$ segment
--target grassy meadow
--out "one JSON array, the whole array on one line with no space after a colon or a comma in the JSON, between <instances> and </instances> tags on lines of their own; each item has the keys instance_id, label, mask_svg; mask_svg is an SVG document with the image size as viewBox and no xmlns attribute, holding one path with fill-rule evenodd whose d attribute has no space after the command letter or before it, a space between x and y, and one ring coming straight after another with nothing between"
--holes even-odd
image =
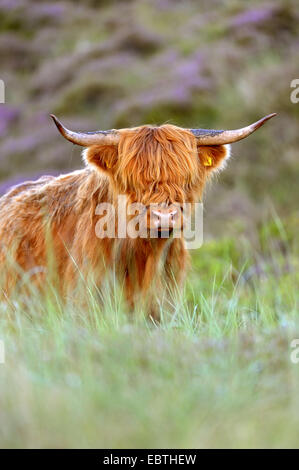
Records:
<instances>
[{"instance_id":1,"label":"grassy meadow","mask_svg":"<svg viewBox=\"0 0 299 470\"><path fill-rule=\"evenodd\" d=\"M1 304L0 337L5 340L7 363L0 365L0 447L65 447L144 448L267 447L297 447L299 418L299 364L293 364L290 359L292 339L299 338L298 250L297 225L293 226L294 233L288 232L276 217L270 225L261 228L256 246L249 245L246 238L236 241L229 239L208 242L193 254L193 267L184 293L174 300L175 314L163 310L161 324L155 324L140 313L132 318L124 313L121 296L117 288L104 294L105 306L101 307L86 285L82 292L86 297L86 309L82 310L73 305L63 306L53 292L49 292L48 300L42 300L33 292L29 299Z\"/></svg>"},{"instance_id":2,"label":"grassy meadow","mask_svg":"<svg viewBox=\"0 0 299 470\"><path fill-rule=\"evenodd\" d=\"M183 127L228 128L242 127L274 111L278 116L249 138L232 146L232 155L228 167L206 191L204 202L204 245L192 253L192 266L184 291L173 298L174 314L162 309L159 325L145 318L142 312L133 317L125 313L120 288L116 285L102 294L104 302L99 302L88 285L81 286L85 308L70 302L64 306L51 287L46 299L40 298L26 278L30 294L26 299L16 297L0 304L0 338L5 344L5 363L0 365L0 447L93 447L116 448L299 447L299 365L291 362L291 341L299 336L299 296L298 137L299 105L290 101L290 82L298 76L298 6L296 0L254 0L248 3L237 0L191 0L71 1L0 0L0 29L1 79L5 82L6 104L0 104L0 196L13 184L45 174L59 174L82 167L80 149L64 141L50 121L49 113L54 113L70 128L77 130L106 129L169 122Z\"/></svg>"}]
</instances>

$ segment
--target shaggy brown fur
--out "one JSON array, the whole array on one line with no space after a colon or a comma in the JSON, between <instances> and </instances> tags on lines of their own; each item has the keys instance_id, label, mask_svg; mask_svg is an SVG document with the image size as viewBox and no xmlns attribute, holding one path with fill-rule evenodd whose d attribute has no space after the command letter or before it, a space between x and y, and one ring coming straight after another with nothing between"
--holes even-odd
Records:
<instances>
[{"instance_id":1,"label":"shaggy brown fur","mask_svg":"<svg viewBox=\"0 0 299 470\"><path fill-rule=\"evenodd\" d=\"M93 278L99 288L108 270L115 267L120 282L124 284L128 303L133 308L136 302L148 294L150 305L154 306L153 295L162 298L164 285L181 284L185 274L188 256L182 238L174 239L124 239L96 238L95 227L99 218L96 214L96 206L102 202L115 203L117 195L126 194L128 202L140 202L146 205L153 203L181 203L198 201L201 197L206 180L214 170L221 167L229 152L226 146L197 146L196 138L190 132L171 125L157 127L146 126L121 131L119 146L91 146L84 151L85 168L59 177L44 177L35 182L26 182L14 188L0 199L0 266L8 266L4 274L4 292L6 297L16 285L19 277L8 261L9 255L36 282L41 284L54 265L58 274L55 281L63 295L74 294L79 271L85 279ZM49 255L49 245L53 256Z\"/></svg>"}]
</instances>

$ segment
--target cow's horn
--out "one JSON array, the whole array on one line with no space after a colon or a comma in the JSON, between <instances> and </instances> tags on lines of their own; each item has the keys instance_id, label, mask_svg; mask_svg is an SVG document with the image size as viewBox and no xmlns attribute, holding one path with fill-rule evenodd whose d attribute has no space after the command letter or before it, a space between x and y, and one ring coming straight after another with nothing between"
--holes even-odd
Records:
<instances>
[{"instance_id":1,"label":"cow's horn","mask_svg":"<svg viewBox=\"0 0 299 470\"><path fill-rule=\"evenodd\" d=\"M51 114L51 116L55 123L59 131L66 139L75 144L86 147L93 145L117 145L119 141L119 134L117 130L100 131L90 132L75 132L68 129L57 119L55 115Z\"/></svg>"},{"instance_id":2,"label":"cow's horn","mask_svg":"<svg viewBox=\"0 0 299 470\"><path fill-rule=\"evenodd\" d=\"M243 139L250 135L260 127L268 120L277 115L276 113L273 113L264 117L258 121L246 127L240 129L232 130L223 130L201 129L189 129L197 139L200 145L217 145L233 143Z\"/></svg>"}]
</instances>

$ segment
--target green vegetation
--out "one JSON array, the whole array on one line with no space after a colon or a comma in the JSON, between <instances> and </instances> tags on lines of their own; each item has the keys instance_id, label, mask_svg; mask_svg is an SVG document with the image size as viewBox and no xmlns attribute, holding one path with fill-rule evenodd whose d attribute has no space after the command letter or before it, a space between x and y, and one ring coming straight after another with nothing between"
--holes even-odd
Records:
<instances>
[{"instance_id":1,"label":"green vegetation","mask_svg":"<svg viewBox=\"0 0 299 470\"><path fill-rule=\"evenodd\" d=\"M172 316L163 310L161 324L155 324L141 314L131 318L123 313L121 300L117 289L112 295L104 292L104 306L90 294L87 286L81 291L86 299L86 309L71 305L63 306L52 292L46 302L33 293L29 299L1 305L0 338L5 340L7 363L0 365L0 385L1 447L199 447L290 447L298 445L299 406L299 366L290 362L291 341L299 336L298 304L298 248L293 237L298 230L298 224L293 233L287 233L277 217L270 226L262 227L256 247L245 241L226 239L208 242L193 254L193 269L185 292L174 302L176 311Z\"/></svg>"}]
</instances>

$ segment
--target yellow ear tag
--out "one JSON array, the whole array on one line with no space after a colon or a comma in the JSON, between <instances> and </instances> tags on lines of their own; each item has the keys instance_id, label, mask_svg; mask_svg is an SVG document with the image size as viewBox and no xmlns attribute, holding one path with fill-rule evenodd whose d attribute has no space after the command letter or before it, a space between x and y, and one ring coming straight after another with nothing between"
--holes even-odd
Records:
<instances>
[{"instance_id":1,"label":"yellow ear tag","mask_svg":"<svg viewBox=\"0 0 299 470\"><path fill-rule=\"evenodd\" d=\"M204 166L212 166L212 157L207 157L206 161L204 162Z\"/></svg>"}]
</instances>

